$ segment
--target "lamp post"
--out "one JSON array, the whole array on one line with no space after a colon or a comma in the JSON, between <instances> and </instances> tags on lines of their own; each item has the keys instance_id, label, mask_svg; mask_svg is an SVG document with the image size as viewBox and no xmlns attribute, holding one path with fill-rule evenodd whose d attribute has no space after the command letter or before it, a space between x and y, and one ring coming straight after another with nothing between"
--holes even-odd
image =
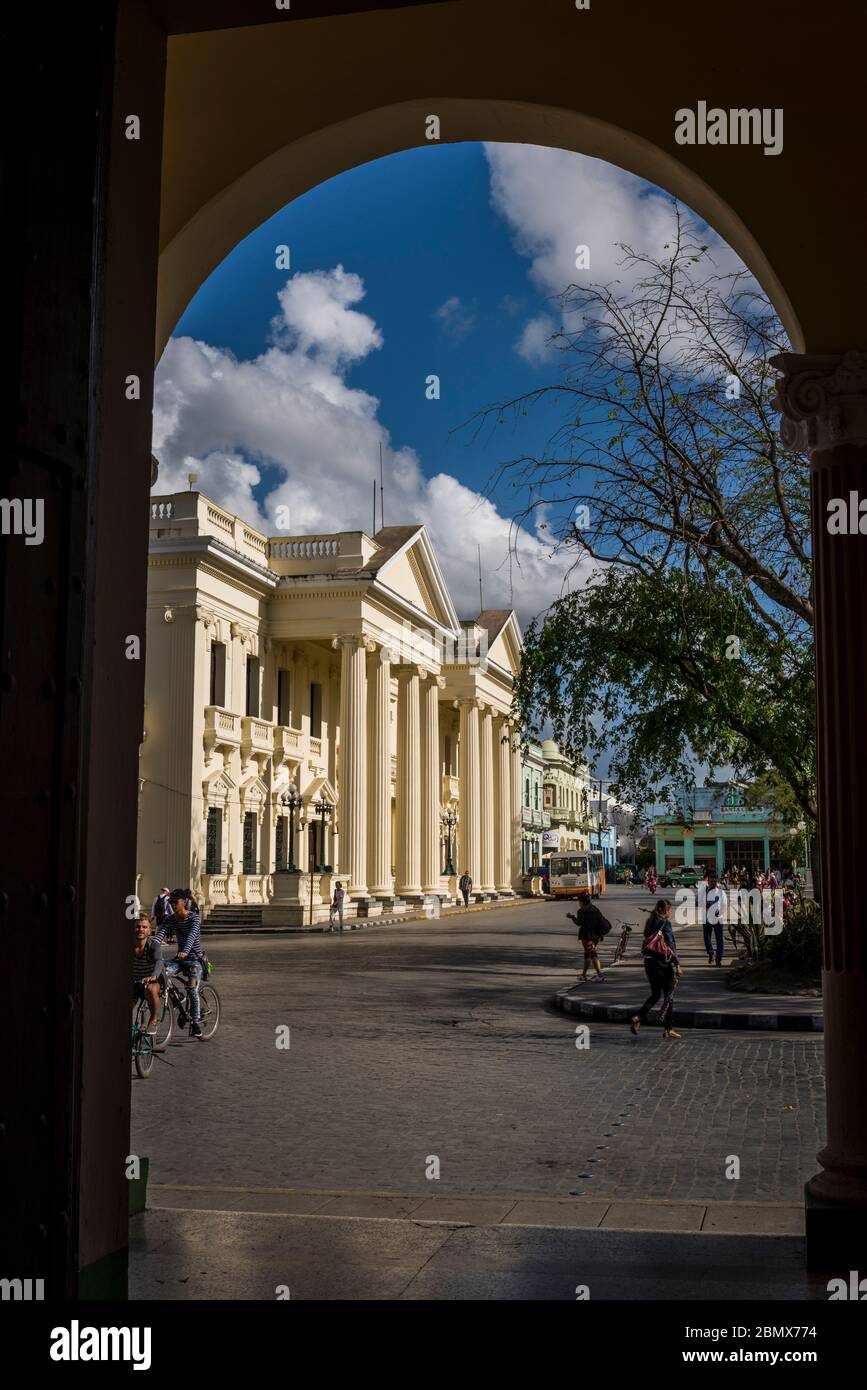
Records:
<instances>
[{"instance_id":1,"label":"lamp post","mask_svg":"<svg viewBox=\"0 0 867 1390\"><path fill-rule=\"evenodd\" d=\"M804 834L805 844L805 866L807 871L810 872L810 840L807 831L807 822L802 820L797 823L797 829Z\"/></svg>"},{"instance_id":2,"label":"lamp post","mask_svg":"<svg viewBox=\"0 0 867 1390\"><path fill-rule=\"evenodd\" d=\"M455 875L456 871L453 864L452 851L452 833L457 821L457 817L451 806L441 817L442 826L446 829L447 839L447 851L445 873L448 877Z\"/></svg>"},{"instance_id":3,"label":"lamp post","mask_svg":"<svg viewBox=\"0 0 867 1390\"><path fill-rule=\"evenodd\" d=\"M318 802L311 803L310 808L312 814L320 818L319 847L319 863L315 867L311 860L310 873L310 925L313 925L314 910L313 895L313 880L314 872L321 874L324 870L324 844L325 826L334 808L321 794Z\"/></svg>"},{"instance_id":4,"label":"lamp post","mask_svg":"<svg viewBox=\"0 0 867 1390\"><path fill-rule=\"evenodd\" d=\"M280 798L281 804L288 808L290 816L289 849L288 857L289 862L284 872L295 873L299 872L295 862L295 814L297 809L299 816L303 805L303 799L298 793L297 785L290 783L288 791L283 793Z\"/></svg>"},{"instance_id":5,"label":"lamp post","mask_svg":"<svg viewBox=\"0 0 867 1390\"><path fill-rule=\"evenodd\" d=\"M316 872L323 873L326 867L324 860L325 834L325 826L331 815L334 808L325 798L320 796L319 800L313 807L315 815L320 818L319 849L319 861Z\"/></svg>"}]
</instances>

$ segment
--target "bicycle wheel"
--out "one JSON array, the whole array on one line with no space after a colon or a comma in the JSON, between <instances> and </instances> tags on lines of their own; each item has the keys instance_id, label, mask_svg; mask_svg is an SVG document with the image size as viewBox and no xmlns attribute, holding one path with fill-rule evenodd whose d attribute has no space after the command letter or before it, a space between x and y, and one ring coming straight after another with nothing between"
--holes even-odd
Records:
<instances>
[{"instance_id":1,"label":"bicycle wheel","mask_svg":"<svg viewBox=\"0 0 867 1390\"><path fill-rule=\"evenodd\" d=\"M144 1078L148 1076L153 1066L154 1058L154 1051L153 1038L147 1034L146 1030L149 1017L149 1008L146 1000L141 1000L135 1010L132 1048L136 1071L139 1077Z\"/></svg>"},{"instance_id":2,"label":"bicycle wheel","mask_svg":"<svg viewBox=\"0 0 867 1390\"><path fill-rule=\"evenodd\" d=\"M155 1051L159 1052L164 1051L172 1037L174 1026L174 1011L168 989L162 993L157 1014L156 1027L156 1033L153 1038L153 1046Z\"/></svg>"},{"instance_id":3,"label":"bicycle wheel","mask_svg":"<svg viewBox=\"0 0 867 1390\"><path fill-rule=\"evenodd\" d=\"M219 997L214 987L209 984L201 984L199 988L200 1002L200 1015L199 1022L202 1029L202 1038L206 1040L214 1036L219 1024L221 1013L221 1005Z\"/></svg>"}]
</instances>

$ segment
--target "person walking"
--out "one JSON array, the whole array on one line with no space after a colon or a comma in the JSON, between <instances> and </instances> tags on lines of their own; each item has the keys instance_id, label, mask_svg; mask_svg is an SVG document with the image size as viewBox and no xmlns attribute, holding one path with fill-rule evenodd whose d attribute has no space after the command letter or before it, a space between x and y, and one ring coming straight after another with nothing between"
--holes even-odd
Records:
<instances>
[{"instance_id":1,"label":"person walking","mask_svg":"<svg viewBox=\"0 0 867 1390\"><path fill-rule=\"evenodd\" d=\"M631 1017L629 1025L632 1033L637 1035L642 1023L646 1022L651 1010L662 997L659 1021L666 1039L678 1039L682 1036L674 1027L673 997L677 982L683 973L676 951L676 943L671 924L671 902L661 898L646 921L642 949L645 971L652 991L637 1013Z\"/></svg>"},{"instance_id":2,"label":"person walking","mask_svg":"<svg viewBox=\"0 0 867 1390\"><path fill-rule=\"evenodd\" d=\"M330 907L329 932L333 932L335 917L338 919L339 925L338 930L341 934L344 929L344 913L345 891L340 881L336 881L334 891Z\"/></svg>"},{"instance_id":3,"label":"person walking","mask_svg":"<svg viewBox=\"0 0 867 1390\"><path fill-rule=\"evenodd\" d=\"M604 978L598 955L598 944L612 926L592 901L589 892L585 891L578 894L578 900L581 906L577 914L566 914L578 927L578 939L582 943L584 952L583 971L578 983L587 983L590 965L594 965L596 977L600 980Z\"/></svg>"},{"instance_id":4,"label":"person walking","mask_svg":"<svg viewBox=\"0 0 867 1390\"><path fill-rule=\"evenodd\" d=\"M464 906L468 907L470 893L472 889L472 879L467 869L465 869L459 880L459 889L463 897Z\"/></svg>"},{"instance_id":5,"label":"person walking","mask_svg":"<svg viewBox=\"0 0 867 1390\"><path fill-rule=\"evenodd\" d=\"M711 870L708 876L708 883L704 894L703 925L704 944L710 966L715 961L717 967L721 966L724 948L723 909L725 899L719 885L715 871Z\"/></svg>"}]
</instances>

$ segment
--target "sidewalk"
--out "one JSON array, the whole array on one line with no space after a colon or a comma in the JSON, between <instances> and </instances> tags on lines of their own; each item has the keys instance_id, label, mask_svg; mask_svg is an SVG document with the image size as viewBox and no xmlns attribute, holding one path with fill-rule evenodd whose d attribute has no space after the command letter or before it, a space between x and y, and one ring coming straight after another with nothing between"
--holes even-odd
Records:
<instances>
[{"instance_id":1,"label":"sidewalk","mask_svg":"<svg viewBox=\"0 0 867 1390\"><path fill-rule=\"evenodd\" d=\"M725 974L733 957L729 941L722 967L708 966L700 926L677 927L678 954L684 969L675 997L675 1027L772 1031L823 1032L821 1000L816 997L743 993L726 989ZM586 1020L626 1024L650 992L640 955L641 932L632 932L625 961L616 967L610 963L620 934L615 926L602 945L599 956L605 973L602 982L591 975L587 984L576 984L559 989L553 1001L558 1009ZM657 1011L652 1011L648 1027L656 1027ZM577 970L581 960L576 945Z\"/></svg>"},{"instance_id":2,"label":"sidewalk","mask_svg":"<svg viewBox=\"0 0 867 1390\"><path fill-rule=\"evenodd\" d=\"M475 903L468 907L457 905L442 908L439 916L430 915L421 909L366 918L345 919L344 931L365 930L372 927L396 925L412 921L427 920L434 922L447 918L547 902L546 898L520 895L512 898L504 897L481 903ZM329 928L326 921L309 926L292 927L238 926L210 926L208 918L202 924L202 933L208 937L232 935L245 936L257 934L295 936L328 933Z\"/></svg>"},{"instance_id":3,"label":"sidewalk","mask_svg":"<svg viewBox=\"0 0 867 1390\"><path fill-rule=\"evenodd\" d=\"M592 1299L756 1301L827 1298L826 1278L805 1273L801 1207L783 1204L551 1201L528 1197L494 1198L354 1193L225 1190L163 1187L152 1189L152 1207L130 1221L130 1297L134 1300L166 1299L419 1300L575 1300L580 1284Z\"/></svg>"}]
</instances>

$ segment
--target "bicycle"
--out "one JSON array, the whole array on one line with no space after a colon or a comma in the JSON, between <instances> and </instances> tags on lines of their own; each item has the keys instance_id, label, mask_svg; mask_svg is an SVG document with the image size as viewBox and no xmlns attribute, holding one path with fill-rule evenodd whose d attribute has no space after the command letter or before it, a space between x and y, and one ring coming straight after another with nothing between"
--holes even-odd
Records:
<instances>
[{"instance_id":1,"label":"bicycle","mask_svg":"<svg viewBox=\"0 0 867 1390\"><path fill-rule=\"evenodd\" d=\"M149 1075L153 1067L155 1047L153 1037L146 1031L150 1014L148 999L140 999L135 1002L133 1011L131 1040L133 1057L136 1071L139 1077L143 1079Z\"/></svg>"},{"instance_id":2,"label":"bicycle","mask_svg":"<svg viewBox=\"0 0 867 1390\"><path fill-rule=\"evenodd\" d=\"M633 924L621 923L621 934L613 956L612 965L621 964L625 957L628 944L628 939L633 928Z\"/></svg>"},{"instance_id":3,"label":"bicycle","mask_svg":"<svg viewBox=\"0 0 867 1390\"><path fill-rule=\"evenodd\" d=\"M155 1048L158 1052L164 1050L173 1035L175 1014L181 1028L185 1028L192 1019L188 985L182 975L166 976L166 986L161 992L161 1005L158 1015ZM216 1032L221 1018L221 1001L215 988L203 978L198 987L200 1003L200 1016L198 1021L202 1030L201 1040L209 1040Z\"/></svg>"}]
</instances>

